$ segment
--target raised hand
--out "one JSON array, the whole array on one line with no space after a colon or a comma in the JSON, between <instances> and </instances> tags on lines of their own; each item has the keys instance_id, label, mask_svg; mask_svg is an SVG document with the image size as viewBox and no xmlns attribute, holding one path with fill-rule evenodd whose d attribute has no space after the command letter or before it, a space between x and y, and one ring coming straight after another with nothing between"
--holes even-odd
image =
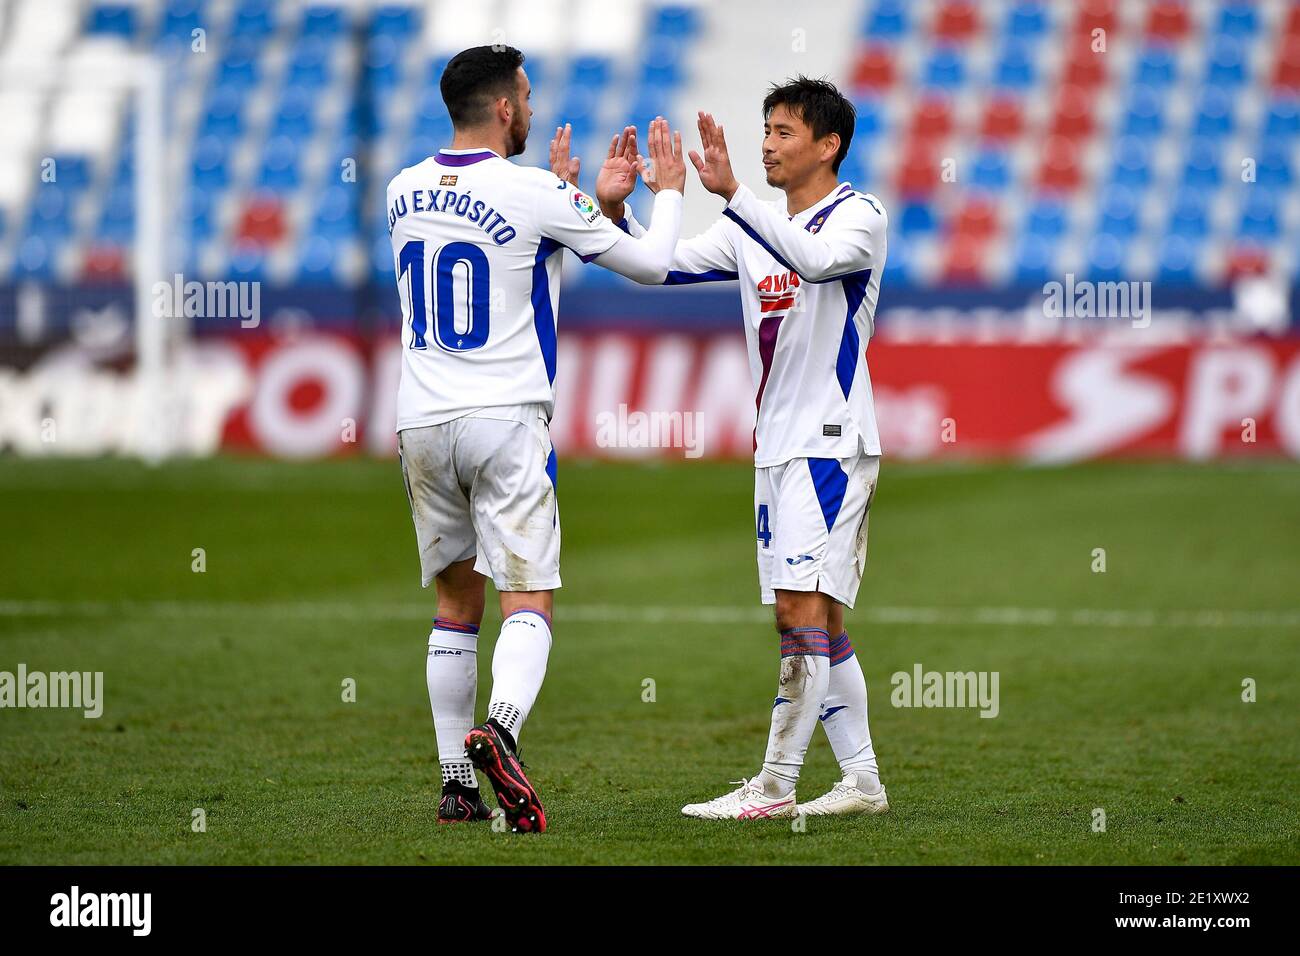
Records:
<instances>
[{"instance_id":1,"label":"raised hand","mask_svg":"<svg viewBox=\"0 0 1300 956\"><path fill-rule=\"evenodd\" d=\"M595 191L597 199L603 206L619 207L635 188L639 166L636 141L636 128L628 125L620 134L612 137L606 159L597 176Z\"/></svg>"},{"instance_id":2,"label":"raised hand","mask_svg":"<svg viewBox=\"0 0 1300 956\"><path fill-rule=\"evenodd\" d=\"M680 131L670 132L668 121L658 116L650 125L647 137L651 168L647 174L642 163L643 177L653 192L666 188L684 192L685 178L685 168Z\"/></svg>"},{"instance_id":3,"label":"raised hand","mask_svg":"<svg viewBox=\"0 0 1300 956\"><path fill-rule=\"evenodd\" d=\"M551 169L557 177L577 187L581 161L579 157L570 157L571 145L571 124L565 124L565 126L556 128L555 134L550 142L549 157Z\"/></svg>"},{"instance_id":4,"label":"raised hand","mask_svg":"<svg viewBox=\"0 0 1300 956\"><path fill-rule=\"evenodd\" d=\"M689 152L690 158L705 189L729 201L740 186L733 173L722 125L716 123L711 114L700 112L698 122L703 152L703 156L694 151Z\"/></svg>"}]
</instances>

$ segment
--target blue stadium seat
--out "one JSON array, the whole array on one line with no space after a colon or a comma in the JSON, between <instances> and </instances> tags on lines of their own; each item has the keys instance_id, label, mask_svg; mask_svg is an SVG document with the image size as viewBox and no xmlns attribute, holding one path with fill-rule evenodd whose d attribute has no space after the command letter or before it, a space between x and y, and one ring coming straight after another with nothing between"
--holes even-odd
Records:
<instances>
[{"instance_id":1,"label":"blue stadium seat","mask_svg":"<svg viewBox=\"0 0 1300 956\"><path fill-rule=\"evenodd\" d=\"M234 138L238 138L243 132L243 107L246 97L246 90L241 86L217 86L212 87L200 127L201 133Z\"/></svg>"},{"instance_id":2,"label":"blue stadium seat","mask_svg":"<svg viewBox=\"0 0 1300 956\"><path fill-rule=\"evenodd\" d=\"M888 126L885 108L880 102L874 99L868 98L859 100L855 103L856 119L853 144L866 145Z\"/></svg>"},{"instance_id":3,"label":"blue stadium seat","mask_svg":"<svg viewBox=\"0 0 1300 956\"><path fill-rule=\"evenodd\" d=\"M194 144L192 164L192 180L195 187L203 189L220 189L229 184L228 151L227 140L217 135L206 134L199 137Z\"/></svg>"},{"instance_id":4,"label":"blue stadium seat","mask_svg":"<svg viewBox=\"0 0 1300 956\"><path fill-rule=\"evenodd\" d=\"M266 142L263 153L263 159L257 184L266 189L278 192L284 192L296 189L299 184L299 163L300 151L294 137L283 135L274 135Z\"/></svg>"},{"instance_id":5,"label":"blue stadium seat","mask_svg":"<svg viewBox=\"0 0 1300 956\"><path fill-rule=\"evenodd\" d=\"M1210 137L1220 137L1231 133L1234 127L1233 112L1233 97L1231 91L1217 86L1210 86L1205 89L1196 111L1192 129L1195 136Z\"/></svg>"},{"instance_id":6,"label":"blue stadium seat","mask_svg":"<svg viewBox=\"0 0 1300 956\"><path fill-rule=\"evenodd\" d=\"M1024 235L1015 246L1013 261L1013 281L1020 285L1038 285L1047 281L1056 276L1057 242L1049 237Z\"/></svg>"},{"instance_id":7,"label":"blue stadium seat","mask_svg":"<svg viewBox=\"0 0 1300 956\"><path fill-rule=\"evenodd\" d=\"M118 36L130 39L136 35L137 23L137 9L134 5L114 3L96 4L90 11L86 27L88 33L97 35Z\"/></svg>"},{"instance_id":8,"label":"blue stadium seat","mask_svg":"<svg viewBox=\"0 0 1300 956\"><path fill-rule=\"evenodd\" d=\"M1086 251L1087 273L1088 277L1097 281L1114 281L1125 278L1126 271L1127 243L1123 237L1107 233L1096 233L1088 243Z\"/></svg>"},{"instance_id":9,"label":"blue stadium seat","mask_svg":"<svg viewBox=\"0 0 1300 956\"><path fill-rule=\"evenodd\" d=\"M1220 37L1212 43L1207 58L1205 77L1205 83L1210 86L1223 87L1237 87L1248 80L1248 51L1242 43L1230 37Z\"/></svg>"},{"instance_id":10,"label":"blue stadium seat","mask_svg":"<svg viewBox=\"0 0 1300 956\"><path fill-rule=\"evenodd\" d=\"M28 234L19 243L15 251L13 265L13 273L16 278L45 279L52 279L55 274L58 241L44 236Z\"/></svg>"},{"instance_id":11,"label":"blue stadium seat","mask_svg":"<svg viewBox=\"0 0 1300 956\"><path fill-rule=\"evenodd\" d=\"M1121 239L1130 239L1138 233L1140 224L1139 218L1140 208L1138 200L1134 193L1125 188L1107 190L1102 198L1098 219L1098 232Z\"/></svg>"},{"instance_id":12,"label":"blue stadium seat","mask_svg":"<svg viewBox=\"0 0 1300 956\"><path fill-rule=\"evenodd\" d=\"M1242 206L1237 232L1238 238L1270 242L1277 240L1281 234L1281 227L1276 193L1246 188L1247 192L1245 201Z\"/></svg>"},{"instance_id":13,"label":"blue stadium seat","mask_svg":"<svg viewBox=\"0 0 1300 956\"><path fill-rule=\"evenodd\" d=\"M261 72L259 64L260 48L254 39L247 37L232 37L227 46L225 54L218 67L215 80L218 85L247 89L255 86L261 78Z\"/></svg>"},{"instance_id":14,"label":"blue stadium seat","mask_svg":"<svg viewBox=\"0 0 1300 956\"><path fill-rule=\"evenodd\" d=\"M74 229L73 215L76 203L76 194L55 183L42 183L34 191L30 206L26 231L28 235L39 236L46 239L62 239L70 235Z\"/></svg>"},{"instance_id":15,"label":"blue stadium seat","mask_svg":"<svg viewBox=\"0 0 1300 956\"><path fill-rule=\"evenodd\" d=\"M1008 12L1005 19L1003 29L1007 36L1018 38L1038 38L1047 32L1050 26L1045 5L1040 2L1025 2L1021 1L1014 5Z\"/></svg>"},{"instance_id":16,"label":"blue stadium seat","mask_svg":"<svg viewBox=\"0 0 1300 956\"><path fill-rule=\"evenodd\" d=\"M649 24L649 33L681 42L695 35L699 28L697 10L690 6L669 4L659 7L652 14Z\"/></svg>"},{"instance_id":17,"label":"blue stadium seat","mask_svg":"<svg viewBox=\"0 0 1300 956\"><path fill-rule=\"evenodd\" d=\"M1295 180L1291 165L1289 149L1281 143L1265 141L1261 143L1256 155L1255 182L1257 186L1284 189L1291 187Z\"/></svg>"},{"instance_id":18,"label":"blue stadium seat","mask_svg":"<svg viewBox=\"0 0 1300 956\"><path fill-rule=\"evenodd\" d=\"M898 218L898 232L903 236L927 235L935 232L938 227L937 218L933 209L928 203L912 202L904 205Z\"/></svg>"},{"instance_id":19,"label":"blue stadium seat","mask_svg":"<svg viewBox=\"0 0 1300 956\"><path fill-rule=\"evenodd\" d=\"M1163 131L1163 97L1159 89L1149 86L1137 86L1133 91L1119 128L1121 135L1139 137L1156 137Z\"/></svg>"},{"instance_id":20,"label":"blue stadium seat","mask_svg":"<svg viewBox=\"0 0 1300 956\"><path fill-rule=\"evenodd\" d=\"M274 11L276 5L270 0L241 0L231 17L228 31L232 37L253 37L264 38L275 31Z\"/></svg>"},{"instance_id":21,"label":"blue stadium seat","mask_svg":"<svg viewBox=\"0 0 1300 956\"><path fill-rule=\"evenodd\" d=\"M1166 233L1170 237L1178 237L1190 242L1202 240L1209 233L1208 201L1206 193L1199 189L1184 189L1177 196L1170 211Z\"/></svg>"},{"instance_id":22,"label":"blue stadium seat","mask_svg":"<svg viewBox=\"0 0 1300 956\"><path fill-rule=\"evenodd\" d=\"M377 8L372 16L370 29L373 35L394 37L403 43L415 34L419 26L418 14L413 7L402 5L389 5Z\"/></svg>"},{"instance_id":23,"label":"blue stadium seat","mask_svg":"<svg viewBox=\"0 0 1300 956\"><path fill-rule=\"evenodd\" d=\"M305 139L309 139L315 127L315 109L318 98L312 90L302 87L293 86L285 88L271 127L271 135Z\"/></svg>"},{"instance_id":24,"label":"blue stadium seat","mask_svg":"<svg viewBox=\"0 0 1300 956\"><path fill-rule=\"evenodd\" d=\"M1035 57L1032 50L1023 42L1010 42L1003 47L994 66L992 82L995 87L1002 89L1025 91L1033 87L1036 79Z\"/></svg>"},{"instance_id":25,"label":"blue stadium seat","mask_svg":"<svg viewBox=\"0 0 1300 956\"><path fill-rule=\"evenodd\" d=\"M1114 151L1115 157L1110 178L1112 186L1142 189L1150 184L1152 175L1150 165L1151 141L1140 136L1127 135L1117 141Z\"/></svg>"},{"instance_id":26,"label":"blue stadium seat","mask_svg":"<svg viewBox=\"0 0 1300 956\"><path fill-rule=\"evenodd\" d=\"M338 244L335 239L317 234L307 236L300 248L298 262L298 278L306 284L322 283L332 284L335 278L334 274L338 258Z\"/></svg>"},{"instance_id":27,"label":"blue stadium seat","mask_svg":"<svg viewBox=\"0 0 1300 956\"><path fill-rule=\"evenodd\" d=\"M308 7L303 11L300 32L304 36L320 36L330 38L340 37L347 29L347 20L343 9L337 6L316 5Z\"/></svg>"},{"instance_id":28,"label":"blue stadium seat","mask_svg":"<svg viewBox=\"0 0 1300 956\"><path fill-rule=\"evenodd\" d=\"M302 38L293 48L290 56L286 79L286 83L298 86L311 87L320 87L329 82L333 53L333 43L318 36Z\"/></svg>"},{"instance_id":29,"label":"blue stadium seat","mask_svg":"<svg viewBox=\"0 0 1300 956\"><path fill-rule=\"evenodd\" d=\"M898 40L909 32L908 5L902 0L878 0L871 9L867 17L864 33L868 39Z\"/></svg>"},{"instance_id":30,"label":"blue stadium seat","mask_svg":"<svg viewBox=\"0 0 1300 956\"><path fill-rule=\"evenodd\" d=\"M1145 48L1137 60L1133 72L1133 83L1147 86L1162 87L1171 85L1177 81L1178 62L1175 52L1166 46L1150 46Z\"/></svg>"},{"instance_id":31,"label":"blue stadium seat","mask_svg":"<svg viewBox=\"0 0 1300 956\"><path fill-rule=\"evenodd\" d=\"M1066 208L1061 202L1051 199L1043 199L1035 202L1027 211L1023 231L1027 239L1038 241L1046 239L1055 239L1063 236L1066 231L1068 223Z\"/></svg>"},{"instance_id":32,"label":"blue stadium seat","mask_svg":"<svg viewBox=\"0 0 1300 956\"><path fill-rule=\"evenodd\" d=\"M243 281L260 281L266 278L266 257L265 252L261 247L248 244L237 244L231 251L229 262L229 273L231 278Z\"/></svg>"},{"instance_id":33,"label":"blue stadium seat","mask_svg":"<svg viewBox=\"0 0 1300 956\"><path fill-rule=\"evenodd\" d=\"M1196 267L1200 245L1194 238L1181 235L1171 235L1166 237L1160 251L1156 277L1159 282L1174 285L1189 285L1196 281Z\"/></svg>"},{"instance_id":34,"label":"blue stadium seat","mask_svg":"<svg viewBox=\"0 0 1300 956\"><path fill-rule=\"evenodd\" d=\"M1187 158L1182 177L1183 186L1213 189L1219 185L1222 179L1220 167L1219 152L1217 142L1207 138L1196 138L1188 141L1186 147L1183 151Z\"/></svg>"},{"instance_id":35,"label":"blue stadium seat","mask_svg":"<svg viewBox=\"0 0 1300 956\"><path fill-rule=\"evenodd\" d=\"M1224 5L1220 10L1216 28L1219 34L1237 37L1253 37L1258 28L1258 19L1254 4L1236 0Z\"/></svg>"},{"instance_id":36,"label":"blue stadium seat","mask_svg":"<svg viewBox=\"0 0 1300 956\"><path fill-rule=\"evenodd\" d=\"M928 88L950 90L960 88L965 82L965 62L961 51L955 47L944 45L936 48L924 66L921 76L921 84Z\"/></svg>"},{"instance_id":37,"label":"blue stadium seat","mask_svg":"<svg viewBox=\"0 0 1300 956\"><path fill-rule=\"evenodd\" d=\"M1300 97L1292 96L1288 97L1280 96L1270 102L1263 126L1263 135L1269 138L1288 139L1300 132Z\"/></svg>"},{"instance_id":38,"label":"blue stadium seat","mask_svg":"<svg viewBox=\"0 0 1300 956\"><path fill-rule=\"evenodd\" d=\"M1011 169L1006 153L1000 150L985 149L978 154L972 164L969 182L972 187L1000 193L1009 187L1011 180Z\"/></svg>"},{"instance_id":39,"label":"blue stadium seat","mask_svg":"<svg viewBox=\"0 0 1300 956\"><path fill-rule=\"evenodd\" d=\"M192 30L200 28L206 28L204 20L205 9L202 0L168 0L164 8L159 22L158 37L161 41L179 41L188 44L192 39Z\"/></svg>"},{"instance_id":40,"label":"blue stadium seat","mask_svg":"<svg viewBox=\"0 0 1300 956\"><path fill-rule=\"evenodd\" d=\"M321 192L313 221L313 230L316 234L335 239L341 239L354 234L358 231L359 225L357 218L359 189L356 184L334 183Z\"/></svg>"}]
</instances>

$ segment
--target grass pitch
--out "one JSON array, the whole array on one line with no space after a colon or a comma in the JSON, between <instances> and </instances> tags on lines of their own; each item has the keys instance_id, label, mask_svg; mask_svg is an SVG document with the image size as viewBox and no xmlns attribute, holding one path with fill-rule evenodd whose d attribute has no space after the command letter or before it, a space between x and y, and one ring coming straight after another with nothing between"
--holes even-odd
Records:
<instances>
[{"instance_id":1,"label":"grass pitch","mask_svg":"<svg viewBox=\"0 0 1300 956\"><path fill-rule=\"evenodd\" d=\"M70 710L0 710L0 863L616 863L738 863L1247 864L1300 862L1300 468L1292 465L1099 464L1060 469L909 466L887 459L872 519L869 571L848 626L869 681L872 729L893 809L881 818L728 825L680 818L681 804L716 795L760 767L776 676L776 637L756 593L751 469L743 464L612 465L562 462L563 575L548 679L521 742L552 824L541 838L436 824L437 769L423 673L433 594L419 590L414 536L395 462L297 464L225 459L148 468L124 461L36 462L0 459L0 669L104 671L105 711L97 721ZM891 707L891 674L924 669L1000 672L1000 713ZM819 730L799 787L803 798L823 792L838 774ZM486 706L490 653L500 616L491 609L482 629L480 711ZM194 809L206 812L206 833L191 829ZM1095 548L1105 548L1106 572L1093 572ZM1255 681L1257 700L1242 701L1244 679ZM346 678L356 681L356 702L342 700ZM1105 832L1094 831L1094 809L1105 810ZM207 571L191 570L200 547Z\"/></svg>"}]
</instances>

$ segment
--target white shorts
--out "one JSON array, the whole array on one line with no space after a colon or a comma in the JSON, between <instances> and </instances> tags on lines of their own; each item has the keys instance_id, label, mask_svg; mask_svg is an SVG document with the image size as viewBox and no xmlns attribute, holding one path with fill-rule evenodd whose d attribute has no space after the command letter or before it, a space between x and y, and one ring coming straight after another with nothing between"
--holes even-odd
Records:
<instances>
[{"instance_id":1,"label":"white shorts","mask_svg":"<svg viewBox=\"0 0 1300 956\"><path fill-rule=\"evenodd\" d=\"M477 555L475 571L492 578L498 591L536 591L560 588L559 563L560 535L555 485L556 460L544 411L539 404L481 409L442 424L404 429L398 433L399 456L416 532L424 588L451 564Z\"/></svg>"},{"instance_id":2,"label":"white shorts","mask_svg":"<svg viewBox=\"0 0 1300 956\"><path fill-rule=\"evenodd\" d=\"M774 605L776 589L823 593L852 609L866 565L868 515L879 473L880 456L861 455L842 459L794 459L780 465L755 469L755 513L758 538L757 554L762 603Z\"/></svg>"}]
</instances>

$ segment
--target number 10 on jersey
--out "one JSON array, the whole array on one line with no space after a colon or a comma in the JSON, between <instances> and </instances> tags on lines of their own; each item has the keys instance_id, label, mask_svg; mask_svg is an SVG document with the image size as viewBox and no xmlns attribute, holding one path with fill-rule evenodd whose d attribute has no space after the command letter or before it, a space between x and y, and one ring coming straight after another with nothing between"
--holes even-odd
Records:
<instances>
[{"instance_id":1,"label":"number 10 on jersey","mask_svg":"<svg viewBox=\"0 0 1300 956\"><path fill-rule=\"evenodd\" d=\"M411 349L427 349L428 318L426 308L426 280L432 284L433 331L436 344L445 351L460 352L482 347L488 339L490 318L490 272L486 253L476 245L465 242L454 242L435 248L426 260L426 242L412 239L403 245L398 258L398 291L405 291L412 332ZM463 303L456 300L454 270L459 265L464 265L468 295ZM457 305L462 306L463 322L457 323Z\"/></svg>"}]
</instances>

